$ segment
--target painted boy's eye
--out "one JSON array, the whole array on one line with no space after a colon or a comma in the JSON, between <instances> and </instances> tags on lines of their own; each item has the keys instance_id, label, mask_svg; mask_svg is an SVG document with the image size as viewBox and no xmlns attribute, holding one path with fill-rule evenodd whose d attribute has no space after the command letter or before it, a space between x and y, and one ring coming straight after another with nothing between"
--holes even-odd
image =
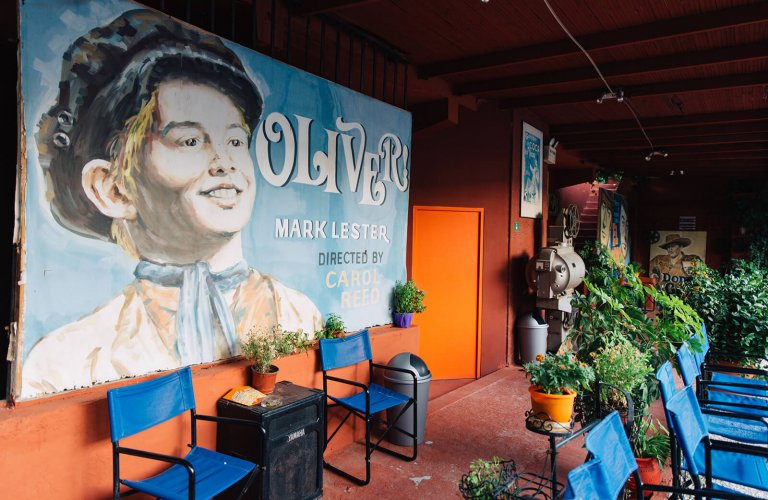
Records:
<instances>
[{"instance_id":1,"label":"painted boy's eye","mask_svg":"<svg viewBox=\"0 0 768 500\"><path fill-rule=\"evenodd\" d=\"M231 146L236 147L240 147L244 145L244 143L241 139L237 138L231 138L229 142Z\"/></svg>"},{"instance_id":2,"label":"painted boy's eye","mask_svg":"<svg viewBox=\"0 0 768 500\"><path fill-rule=\"evenodd\" d=\"M187 138L182 140L182 144L185 146L189 147L193 147L197 146L200 142L198 138L193 137L191 138Z\"/></svg>"}]
</instances>

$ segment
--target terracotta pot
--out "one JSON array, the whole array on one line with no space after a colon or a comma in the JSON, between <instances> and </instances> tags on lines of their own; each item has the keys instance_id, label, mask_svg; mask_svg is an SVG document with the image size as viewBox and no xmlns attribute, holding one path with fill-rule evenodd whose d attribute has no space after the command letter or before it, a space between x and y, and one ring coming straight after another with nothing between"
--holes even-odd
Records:
<instances>
[{"instance_id":1,"label":"terracotta pot","mask_svg":"<svg viewBox=\"0 0 768 500\"><path fill-rule=\"evenodd\" d=\"M265 394L269 394L274 390L279 369L276 365L270 365L270 371L267 373L263 373L256 371L255 367L251 364L251 386L256 389Z\"/></svg>"},{"instance_id":2,"label":"terracotta pot","mask_svg":"<svg viewBox=\"0 0 768 500\"><path fill-rule=\"evenodd\" d=\"M660 484L662 472L657 460L654 458L636 458L641 479L644 484ZM634 477L631 475L627 485L632 494L632 498L636 498L636 487ZM646 498L650 498L653 492L646 491L643 496Z\"/></svg>"},{"instance_id":3,"label":"terracotta pot","mask_svg":"<svg viewBox=\"0 0 768 500\"><path fill-rule=\"evenodd\" d=\"M410 312L411 313L398 313L393 313L393 318L395 326L402 328L407 328L411 326L412 318L414 313Z\"/></svg>"},{"instance_id":4,"label":"terracotta pot","mask_svg":"<svg viewBox=\"0 0 768 500\"><path fill-rule=\"evenodd\" d=\"M529 391L531 398L532 411L536 414L543 413L549 416L549 420L556 422L564 426L569 426L573 411L576 392L569 391L565 394L547 394L543 392L539 392L539 386L529 386Z\"/></svg>"}]
</instances>

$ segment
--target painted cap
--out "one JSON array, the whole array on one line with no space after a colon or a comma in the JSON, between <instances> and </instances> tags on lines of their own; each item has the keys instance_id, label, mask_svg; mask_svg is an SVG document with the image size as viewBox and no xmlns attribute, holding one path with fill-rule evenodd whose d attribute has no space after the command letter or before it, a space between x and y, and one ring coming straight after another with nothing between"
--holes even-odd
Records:
<instances>
[{"instance_id":1,"label":"painted cap","mask_svg":"<svg viewBox=\"0 0 768 500\"><path fill-rule=\"evenodd\" d=\"M166 15L150 10L140 9L125 12L108 24L94 29L74 42L64 54L57 103L41 118L37 139L41 165L46 177L52 213L61 225L81 235L109 241L112 219L102 214L87 198L81 183L82 167L92 159L111 159L108 149L114 138L123 130L126 120L135 115L149 99L153 90L163 81L178 79L210 85L227 95L242 112L251 130L255 130L264 105L260 91L246 73L239 58L215 36L193 29Z\"/></svg>"}]
</instances>

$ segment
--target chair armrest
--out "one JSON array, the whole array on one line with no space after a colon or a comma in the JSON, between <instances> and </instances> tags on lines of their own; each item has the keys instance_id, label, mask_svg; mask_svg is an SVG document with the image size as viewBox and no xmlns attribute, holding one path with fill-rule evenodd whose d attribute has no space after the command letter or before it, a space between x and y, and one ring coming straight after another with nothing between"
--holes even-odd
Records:
<instances>
[{"instance_id":1,"label":"chair armrest","mask_svg":"<svg viewBox=\"0 0 768 500\"><path fill-rule=\"evenodd\" d=\"M187 471L189 475L194 476L194 470L190 462L184 459L178 457L142 450L117 446L115 448L116 452L128 455L176 464L183 466Z\"/></svg>"},{"instance_id":2,"label":"chair armrest","mask_svg":"<svg viewBox=\"0 0 768 500\"><path fill-rule=\"evenodd\" d=\"M417 382L417 376L411 370L404 368L394 367L386 365L376 363L372 363L372 367L379 368L385 370L398 372L402 373L406 373L412 376L414 384Z\"/></svg>"},{"instance_id":3,"label":"chair armrest","mask_svg":"<svg viewBox=\"0 0 768 500\"><path fill-rule=\"evenodd\" d=\"M765 448L757 446L729 441L724 441L710 438L710 442L713 450L718 450L753 455L768 458L768 448Z\"/></svg>"},{"instance_id":4,"label":"chair armrest","mask_svg":"<svg viewBox=\"0 0 768 500\"><path fill-rule=\"evenodd\" d=\"M329 375L326 375L326 379L341 383L358 387L362 389L367 392L369 391L369 387L362 383L355 381L341 378Z\"/></svg>"},{"instance_id":5,"label":"chair armrest","mask_svg":"<svg viewBox=\"0 0 768 500\"><path fill-rule=\"evenodd\" d=\"M266 431L263 426L254 421L246 419L227 417L195 414L194 418L197 420L207 421L211 421L219 423L241 425L253 427L257 427L260 431L263 439L266 439Z\"/></svg>"}]
</instances>

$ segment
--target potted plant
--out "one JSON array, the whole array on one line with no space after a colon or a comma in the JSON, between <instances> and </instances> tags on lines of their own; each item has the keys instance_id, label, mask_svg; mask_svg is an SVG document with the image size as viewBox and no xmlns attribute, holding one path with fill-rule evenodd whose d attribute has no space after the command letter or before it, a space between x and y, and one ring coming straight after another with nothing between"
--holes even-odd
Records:
<instances>
[{"instance_id":1,"label":"potted plant","mask_svg":"<svg viewBox=\"0 0 768 500\"><path fill-rule=\"evenodd\" d=\"M327 339L339 337L345 338L346 329L346 325L338 314L330 313L325 322L323 329L315 333L315 339Z\"/></svg>"},{"instance_id":2,"label":"potted plant","mask_svg":"<svg viewBox=\"0 0 768 500\"><path fill-rule=\"evenodd\" d=\"M575 397L580 389L588 389L595 378L594 370L584 362L580 362L572 353L554 354L548 354L544 355L538 354L535 362L528 363L523 366L526 376L530 378L531 384L529 391L531 398L533 416L541 420L555 422L565 427L569 427L573 411Z\"/></svg>"},{"instance_id":3,"label":"potted plant","mask_svg":"<svg viewBox=\"0 0 768 500\"><path fill-rule=\"evenodd\" d=\"M394 306L393 319L396 326L403 328L408 328L411 324L413 314L423 312L426 308L423 303L425 292L417 287L412 279L406 282L396 281L393 296Z\"/></svg>"},{"instance_id":4,"label":"potted plant","mask_svg":"<svg viewBox=\"0 0 768 500\"><path fill-rule=\"evenodd\" d=\"M274 388L279 368L271 363L276 359L291 354L297 351L303 351L307 349L308 343L307 335L301 330L294 332L284 331L280 324L269 326L253 326L241 342L242 355L251 362L252 386L263 393L270 393Z\"/></svg>"},{"instance_id":5,"label":"potted plant","mask_svg":"<svg viewBox=\"0 0 768 500\"><path fill-rule=\"evenodd\" d=\"M470 464L470 471L462 476L458 486L464 499L494 499L500 497L507 498L506 493L515 488L516 468L513 461L503 461L498 455L488 460L478 458Z\"/></svg>"},{"instance_id":6,"label":"potted plant","mask_svg":"<svg viewBox=\"0 0 768 500\"><path fill-rule=\"evenodd\" d=\"M723 274L700 263L692 267L689 280L682 285L683 299L695 309L704 320L713 351L718 351L753 356L765 357L768 353L768 336L765 332L768 321L768 271L753 263L737 259L730 262ZM746 359L742 356L719 358L718 363L725 361L741 362Z\"/></svg>"},{"instance_id":7,"label":"potted plant","mask_svg":"<svg viewBox=\"0 0 768 500\"><path fill-rule=\"evenodd\" d=\"M659 422L654 423L650 415L636 420L630 441L638 466L640 476L643 484L660 484L662 470L670 452L669 431ZM631 491L635 491L634 478L630 478L628 486ZM651 492L647 492L645 496L650 496Z\"/></svg>"},{"instance_id":8,"label":"potted plant","mask_svg":"<svg viewBox=\"0 0 768 500\"><path fill-rule=\"evenodd\" d=\"M595 352L588 353L595 372L596 379L607 384L610 384L623 390L632 397L636 412L642 413L651 402L648 398L646 387L649 381L655 385L655 380L649 354L642 352L625 337L616 337L609 340L606 345ZM604 390L600 401L605 401L606 410L615 409L626 416L627 404L624 395L614 388L609 387Z\"/></svg>"}]
</instances>

